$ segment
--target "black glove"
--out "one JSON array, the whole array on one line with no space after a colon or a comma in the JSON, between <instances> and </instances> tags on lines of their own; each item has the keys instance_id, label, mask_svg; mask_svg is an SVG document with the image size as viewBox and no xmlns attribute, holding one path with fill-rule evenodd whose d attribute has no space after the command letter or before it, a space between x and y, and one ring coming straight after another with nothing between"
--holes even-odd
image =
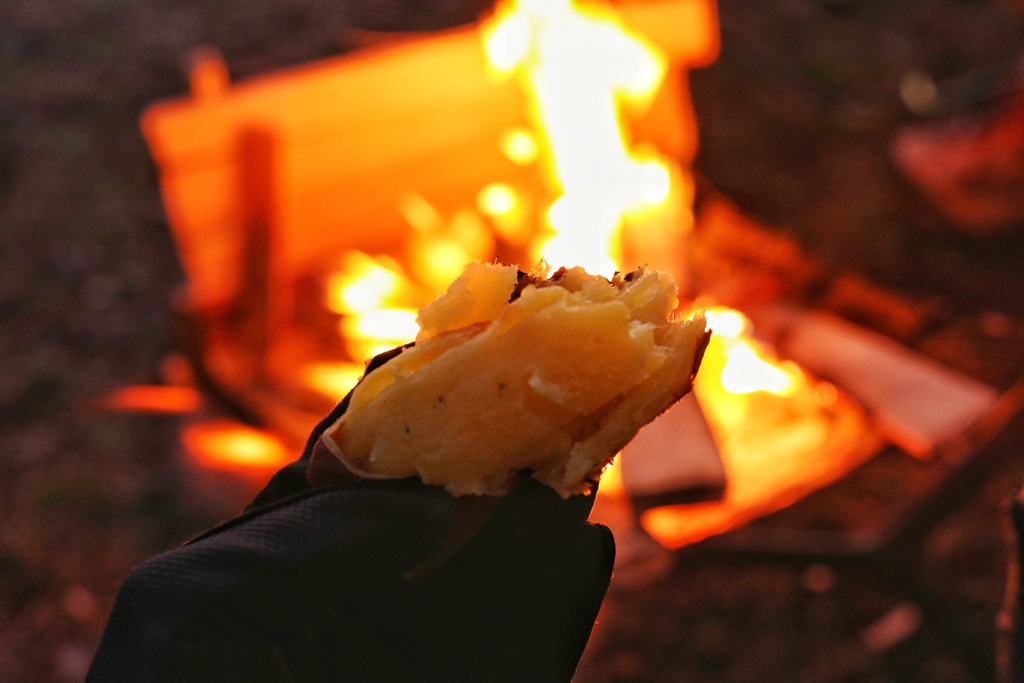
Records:
<instances>
[{"instance_id":1,"label":"black glove","mask_svg":"<svg viewBox=\"0 0 1024 683\"><path fill-rule=\"evenodd\" d=\"M347 398L313 432L301 460L279 471L244 514L209 531L179 548L146 561L127 578L119 593L86 682L153 681L439 681L569 681L582 654L611 575L615 546L608 528L586 523L594 494L564 500L548 488L525 478L507 497L453 497L443 490L414 480L370 481L312 489L305 479L306 464L322 432L346 409Z\"/></svg>"}]
</instances>

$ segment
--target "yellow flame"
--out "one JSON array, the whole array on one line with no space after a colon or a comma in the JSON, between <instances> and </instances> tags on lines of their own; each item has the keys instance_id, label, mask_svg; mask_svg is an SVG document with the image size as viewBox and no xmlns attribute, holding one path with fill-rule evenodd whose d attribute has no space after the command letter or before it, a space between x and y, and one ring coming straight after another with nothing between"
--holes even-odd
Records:
<instances>
[{"instance_id":1,"label":"yellow flame","mask_svg":"<svg viewBox=\"0 0 1024 683\"><path fill-rule=\"evenodd\" d=\"M505 132L499 140L499 146L504 155L514 163L523 166L529 165L537 160L539 153L538 143L531 132L521 128L515 128Z\"/></svg>"},{"instance_id":2,"label":"yellow flame","mask_svg":"<svg viewBox=\"0 0 1024 683\"><path fill-rule=\"evenodd\" d=\"M362 339L373 339L396 342L400 344L414 339L418 331L416 320L417 311L413 309L383 308L367 312L357 317L346 318L343 322L343 330L346 336Z\"/></svg>"},{"instance_id":3,"label":"yellow flame","mask_svg":"<svg viewBox=\"0 0 1024 683\"><path fill-rule=\"evenodd\" d=\"M764 392L782 396L794 393L801 375L800 369L790 362L779 363L773 360L749 337L751 328L750 321L741 313L731 309L716 307L704 311L713 336L704 357L703 367L710 370L703 375L713 375L717 386L713 389L703 382L705 394L715 394L718 388L727 393L737 395Z\"/></svg>"},{"instance_id":4,"label":"yellow flame","mask_svg":"<svg viewBox=\"0 0 1024 683\"><path fill-rule=\"evenodd\" d=\"M621 454L617 454L615 458L603 469L600 479L600 493L605 496L616 498L622 498L625 494L625 487L622 478L620 462L621 462Z\"/></svg>"},{"instance_id":5,"label":"yellow flame","mask_svg":"<svg viewBox=\"0 0 1024 683\"><path fill-rule=\"evenodd\" d=\"M352 363L315 363L308 365L305 369L305 377L307 385L333 399L340 400L357 384L364 371L364 365Z\"/></svg>"},{"instance_id":6,"label":"yellow flame","mask_svg":"<svg viewBox=\"0 0 1024 683\"><path fill-rule=\"evenodd\" d=\"M725 362L720 375L721 384L726 391L735 394L742 394L763 391L778 395L790 394L795 384L793 377L780 367L769 362L760 356L756 349L747 340L737 340L724 348Z\"/></svg>"},{"instance_id":7,"label":"yellow flame","mask_svg":"<svg viewBox=\"0 0 1024 683\"><path fill-rule=\"evenodd\" d=\"M350 251L343 256L340 270L329 277L327 292L327 304L329 309L343 316L339 322L339 328L350 356L357 361L364 361L379 353L413 340L417 333L416 310L399 305L413 293L413 286L398 264L388 257L374 257L358 251ZM341 377L328 378L322 368L310 367L307 371L307 384L319 390L340 386ZM333 395L336 391L326 391Z\"/></svg>"},{"instance_id":8,"label":"yellow flame","mask_svg":"<svg viewBox=\"0 0 1024 683\"><path fill-rule=\"evenodd\" d=\"M397 308L383 308L366 312L358 316L346 317L340 321L340 329L351 355L357 358L368 359L380 353L414 340L419 330L416 320L417 311L413 309Z\"/></svg>"},{"instance_id":9,"label":"yellow flame","mask_svg":"<svg viewBox=\"0 0 1024 683\"><path fill-rule=\"evenodd\" d=\"M426 285L435 293L443 291L462 271L469 262L492 258L494 250L494 239L477 212L468 207L458 210L446 221L436 209L421 195L411 194L403 199L400 209L415 231L408 245L410 268L418 281Z\"/></svg>"},{"instance_id":10,"label":"yellow flame","mask_svg":"<svg viewBox=\"0 0 1024 683\"><path fill-rule=\"evenodd\" d=\"M182 439L188 452L193 459L205 467L238 471L252 470L261 471L274 470L288 463L293 457L289 450L278 438L267 432L227 420L214 420L188 425L183 431Z\"/></svg>"},{"instance_id":11,"label":"yellow flame","mask_svg":"<svg viewBox=\"0 0 1024 683\"><path fill-rule=\"evenodd\" d=\"M503 183L493 183L483 188L478 194L476 199L477 207L482 214L490 218L494 229L505 241L518 246L528 246L533 238L530 222L527 217L529 201L524 199L520 192L511 186Z\"/></svg>"},{"instance_id":12,"label":"yellow flame","mask_svg":"<svg viewBox=\"0 0 1024 683\"><path fill-rule=\"evenodd\" d=\"M494 183L484 187L478 194L477 199L478 208L486 215L495 217L508 215L516 210L519 206L518 194L508 185L503 183Z\"/></svg>"},{"instance_id":13,"label":"yellow flame","mask_svg":"<svg viewBox=\"0 0 1024 683\"><path fill-rule=\"evenodd\" d=\"M715 307L705 312L712 335L694 384L694 392L717 443L724 453L730 452L737 434L749 434L751 421L765 421L767 415L789 414L798 405L803 405L811 392L810 381L794 363L774 360L769 350L750 337L751 322L740 313L730 309Z\"/></svg>"},{"instance_id":14,"label":"yellow flame","mask_svg":"<svg viewBox=\"0 0 1024 683\"><path fill-rule=\"evenodd\" d=\"M374 258L362 252L350 251L343 256L340 271L330 276L327 289L327 306L332 311L343 314L361 314L380 308L400 294L402 278L400 268L391 260L384 257Z\"/></svg>"},{"instance_id":15,"label":"yellow flame","mask_svg":"<svg viewBox=\"0 0 1024 683\"><path fill-rule=\"evenodd\" d=\"M731 309L717 308L711 308L704 310L708 328L712 330L714 335L719 338L734 339L738 338L749 329L749 323L746 317L737 311Z\"/></svg>"},{"instance_id":16,"label":"yellow flame","mask_svg":"<svg viewBox=\"0 0 1024 683\"><path fill-rule=\"evenodd\" d=\"M462 272L466 265L474 260L474 255L459 239L445 236L428 236L413 242L410 247L413 271L419 279L431 287L434 291L441 292Z\"/></svg>"},{"instance_id":17,"label":"yellow flame","mask_svg":"<svg viewBox=\"0 0 1024 683\"><path fill-rule=\"evenodd\" d=\"M500 75L519 74L531 104L533 120L543 133L546 150L546 167L557 196L545 214L550 235L539 242L532 257L557 265L581 265L589 271L609 275L617 269L618 235L625 214L666 201L671 188L671 176L666 164L653 156L645 158L630 151L621 109L623 104L647 105L666 76L667 59L637 35L626 30L610 10L594 6L583 7L572 0L518 0L502 4L484 30L483 41L490 68Z\"/></svg>"}]
</instances>

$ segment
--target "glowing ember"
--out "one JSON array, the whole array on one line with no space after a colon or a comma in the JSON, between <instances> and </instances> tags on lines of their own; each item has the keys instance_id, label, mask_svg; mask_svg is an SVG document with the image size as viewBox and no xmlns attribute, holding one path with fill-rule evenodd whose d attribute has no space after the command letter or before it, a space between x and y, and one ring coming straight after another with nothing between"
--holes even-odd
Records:
<instances>
[{"instance_id":1,"label":"glowing ember","mask_svg":"<svg viewBox=\"0 0 1024 683\"><path fill-rule=\"evenodd\" d=\"M412 340L418 331L415 309L397 305L413 288L397 263L386 257L372 257L361 252L352 251L345 254L342 260L342 269L331 276L328 283L327 304L329 309L343 315L339 324L341 334L351 357L361 361Z\"/></svg>"},{"instance_id":2,"label":"glowing ember","mask_svg":"<svg viewBox=\"0 0 1024 683\"><path fill-rule=\"evenodd\" d=\"M494 183L483 188L478 195L477 200L478 208L486 215L495 217L507 215L514 211L519 203L518 196L511 187L503 183Z\"/></svg>"},{"instance_id":3,"label":"glowing ember","mask_svg":"<svg viewBox=\"0 0 1024 683\"><path fill-rule=\"evenodd\" d=\"M99 401L99 406L105 410L170 414L180 414L192 412L198 409L202 402L201 394L193 388L180 386L146 385L132 385L117 389Z\"/></svg>"},{"instance_id":4,"label":"glowing ember","mask_svg":"<svg viewBox=\"0 0 1024 683\"><path fill-rule=\"evenodd\" d=\"M514 163L524 166L534 163L538 158L540 152L538 144L534 136L530 131L516 127L505 132L499 141L499 145L504 155Z\"/></svg>"},{"instance_id":5,"label":"glowing ember","mask_svg":"<svg viewBox=\"0 0 1024 683\"><path fill-rule=\"evenodd\" d=\"M639 110L648 105L660 85L667 68L666 59L642 39L624 29L612 12L595 7L582 7L570 0L520 0L502 5L484 31L484 45L489 64L499 74L519 73L531 103L533 119L545 137L547 170L557 195L545 214L550 234L537 245L534 256L556 265L581 265L589 271L609 276L617 269L618 235L625 215L664 201L670 195L671 179L667 166L653 155L641 156L630 151L621 114L625 104Z\"/></svg>"},{"instance_id":6,"label":"glowing ember","mask_svg":"<svg viewBox=\"0 0 1024 683\"><path fill-rule=\"evenodd\" d=\"M364 368L363 364L347 363L316 363L308 365L305 369L305 379L308 386L335 400L340 400L355 386L363 374Z\"/></svg>"},{"instance_id":7,"label":"glowing ember","mask_svg":"<svg viewBox=\"0 0 1024 683\"><path fill-rule=\"evenodd\" d=\"M196 462L204 467L244 472L249 471L264 472L278 469L294 459L286 446L278 439L267 432L226 420L217 420L189 425L183 430L182 439L188 453Z\"/></svg>"},{"instance_id":8,"label":"glowing ember","mask_svg":"<svg viewBox=\"0 0 1024 683\"><path fill-rule=\"evenodd\" d=\"M345 254L342 259L341 271L332 275L328 285L327 307L331 310L340 314L356 315L371 312L395 301L399 294L403 277L400 266L392 260L385 257L375 258L361 252L353 251Z\"/></svg>"}]
</instances>

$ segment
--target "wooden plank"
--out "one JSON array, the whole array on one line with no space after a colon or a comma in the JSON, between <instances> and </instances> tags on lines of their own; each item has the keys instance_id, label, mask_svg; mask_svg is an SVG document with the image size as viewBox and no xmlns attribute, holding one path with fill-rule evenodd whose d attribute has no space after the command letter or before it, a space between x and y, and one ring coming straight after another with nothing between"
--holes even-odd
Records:
<instances>
[{"instance_id":1,"label":"wooden plank","mask_svg":"<svg viewBox=\"0 0 1024 683\"><path fill-rule=\"evenodd\" d=\"M394 45L367 49L344 57L273 74L238 85L219 97L187 98L153 106L143 115L142 128L161 173L161 187L195 303L209 307L226 304L239 293L246 225L255 209L245 205L252 192L246 186L245 130L259 130L275 138L274 168L260 170L274 184L263 194L274 215L267 217L283 273L295 273L328 251L364 246L393 249L405 234L396 205L403 192L418 191L434 201L471 204L480 187L524 172L500 155L497 142L504 129L526 123L523 97L514 81L497 82L488 75L476 29L461 29Z\"/></svg>"},{"instance_id":2,"label":"wooden plank","mask_svg":"<svg viewBox=\"0 0 1024 683\"><path fill-rule=\"evenodd\" d=\"M631 497L642 500L660 499L664 503L673 498L686 499L698 494L720 493L726 485L725 469L718 449L694 395L690 393L665 413L643 428L622 452L620 465L624 487Z\"/></svg>"},{"instance_id":3,"label":"wooden plank","mask_svg":"<svg viewBox=\"0 0 1024 683\"><path fill-rule=\"evenodd\" d=\"M872 415L883 435L908 453L921 457L928 457L940 443L959 437L995 405L999 395L994 388L944 366L885 337L826 313L787 306L774 306L752 314L756 330L773 341L779 354L795 361L812 372L830 380L862 402Z\"/></svg>"}]
</instances>

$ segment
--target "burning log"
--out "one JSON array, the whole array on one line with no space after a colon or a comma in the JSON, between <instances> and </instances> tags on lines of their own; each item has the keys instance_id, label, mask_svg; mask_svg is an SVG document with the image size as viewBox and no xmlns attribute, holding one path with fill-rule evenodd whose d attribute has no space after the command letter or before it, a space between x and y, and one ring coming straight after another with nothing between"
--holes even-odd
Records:
<instances>
[{"instance_id":1,"label":"burning log","mask_svg":"<svg viewBox=\"0 0 1024 683\"><path fill-rule=\"evenodd\" d=\"M750 322L741 313L730 309L712 308L706 313L713 333L693 391L722 459L726 485L720 500L679 505L678 492L662 488L643 509L640 523L663 546L674 549L737 528L757 518L790 505L811 492L838 480L876 453L880 443L860 405L835 386L812 377L795 364L776 360L770 350L750 337ZM676 450L690 446L690 439L676 446Z\"/></svg>"}]
</instances>

